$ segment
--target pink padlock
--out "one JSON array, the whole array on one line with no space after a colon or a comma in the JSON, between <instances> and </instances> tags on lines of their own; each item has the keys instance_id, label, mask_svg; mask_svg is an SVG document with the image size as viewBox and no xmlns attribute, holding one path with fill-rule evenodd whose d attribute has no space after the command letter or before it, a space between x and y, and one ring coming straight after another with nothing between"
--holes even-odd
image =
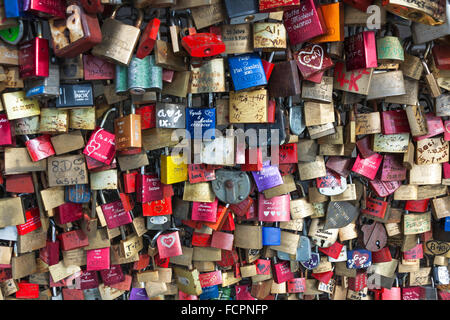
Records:
<instances>
[{"instance_id":1,"label":"pink padlock","mask_svg":"<svg viewBox=\"0 0 450 320\"><path fill-rule=\"evenodd\" d=\"M172 232L163 234L160 232L156 234L156 239L159 255L161 259L182 255L182 251L181 246L178 230ZM173 228L168 230L174 230Z\"/></svg>"},{"instance_id":2,"label":"pink padlock","mask_svg":"<svg viewBox=\"0 0 450 320\"><path fill-rule=\"evenodd\" d=\"M100 196L103 203L101 206L101 209L105 218L108 229L112 229L128 224L132 222L132 218L130 212L125 211L123 204L121 200L117 200L107 204L102 191L100 189Z\"/></svg>"},{"instance_id":3,"label":"pink padlock","mask_svg":"<svg viewBox=\"0 0 450 320\"><path fill-rule=\"evenodd\" d=\"M358 155L352 168L352 171L363 176L368 178L368 179L372 180L374 179L381 164L383 158L384 157L377 153L374 154L364 159L361 158L359 154Z\"/></svg>"},{"instance_id":4,"label":"pink padlock","mask_svg":"<svg viewBox=\"0 0 450 320\"><path fill-rule=\"evenodd\" d=\"M110 269L110 247L105 247L107 248L95 249L87 250L86 255L87 266L86 269L88 271L96 271L101 270Z\"/></svg>"},{"instance_id":5,"label":"pink padlock","mask_svg":"<svg viewBox=\"0 0 450 320\"><path fill-rule=\"evenodd\" d=\"M261 221L271 222L286 221L290 221L290 199L288 194L274 197L269 199L265 198L264 194L259 193L258 198L258 220Z\"/></svg>"},{"instance_id":6,"label":"pink padlock","mask_svg":"<svg viewBox=\"0 0 450 320\"><path fill-rule=\"evenodd\" d=\"M95 271L91 271L83 270L81 275L79 278L80 288L81 290L97 288L99 285L98 273Z\"/></svg>"},{"instance_id":7,"label":"pink padlock","mask_svg":"<svg viewBox=\"0 0 450 320\"><path fill-rule=\"evenodd\" d=\"M6 114L0 114L0 146L7 146L12 144L13 142L11 126L11 122L8 119Z\"/></svg>"},{"instance_id":8,"label":"pink padlock","mask_svg":"<svg viewBox=\"0 0 450 320\"><path fill-rule=\"evenodd\" d=\"M216 222L217 216L218 199L216 198L214 202L198 202L194 201L192 205L192 220L197 221Z\"/></svg>"},{"instance_id":9,"label":"pink padlock","mask_svg":"<svg viewBox=\"0 0 450 320\"><path fill-rule=\"evenodd\" d=\"M99 128L98 126L91 135L88 142L83 150L83 154L105 164L109 165L112 161L115 155L116 150L115 143L115 135L103 129L103 127L109 114L116 111L116 108L110 108L104 115L101 123Z\"/></svg>"}]
</instances>

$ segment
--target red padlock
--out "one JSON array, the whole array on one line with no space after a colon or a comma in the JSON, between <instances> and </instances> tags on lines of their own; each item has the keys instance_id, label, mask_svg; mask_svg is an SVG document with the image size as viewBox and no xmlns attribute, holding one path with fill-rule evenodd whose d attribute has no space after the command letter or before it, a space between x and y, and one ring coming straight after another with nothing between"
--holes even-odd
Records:
<instances>
[{"instance_id":1,"label":"red padlock","mask_svg":"<svg viewBox=\"0 0 450 320\"><path fill-rule=\"evenodd\" d=\"M223 250L227 250L231 251L233 247L234 234L230 233L217 231L214 231L212 235L211 246L211 247L216 248L222 249Z\"/></svg>"},{"instance_id":2,"label":"red padlock","mask_svg":"<svg viewBox=\"0 0 450 320\"><path fill-rule=\"evenodd\" d=\"M283 164L298 163L297 143L290 143L289 144L285 144L280 146L279 151L279 164Z\"/></svg>"},{"instance_id":3,"label":"red padlock","mask_svg":"<svg viewBox=\"0 0 450 320\"><path fill-rule=\"evenodd\" d=\"M405 288L402 288L402 300L420 300L421 292L420 287L409 287Z\"/></svg>"},{"instance_id":4,"label":"red padlock","mask_svg":"<svg viewBox=\"0 0 450 320\"><path fill-rule=\"evenodd\" d=\"M75 221L81 219L83 215L82 207L82 203L76 203L68 202L56 207L55 212L55 222L58 224L66 224L66 223Z\"/></svg>"},{"instance_id":5,"label":"red padlock","mask_svg":"<svg viewBox=\"0 0 450 320\"><path fill-rule=\"evenodd\" d=\"M403 165L401 157L393 154L385 154L384 157L381 171L381 175L380 180L383 181L402 181L406 179L407 169Z\"/></svg>"},{"instance_id":6,"label":"red padlock","mask_svg":"<svg viewBox=\"0 0 450 320\"><path fill-rule=\"evenodd\" d=\"M167 197L163 199L147 202L142 204L142 208L143 216L157 216L168 215L172 214L172 202L171 197Z\"/></svg>"},{"instance_id":7,"label":"red padlock","mask_svg":"<svg viewBox=\"0 0 450 320\"><path fill-rule=\"evenodd\" d=\"M353 291L358 291L363 290L366 286L367 288L367 274L365 271L357 270L356 275L355 277L349 277L348 280L348 288Z\"/></svg>"},{"instance_id":8,"label":"red padlock","mask_svg":"<svg viewBox=\"0 0 450 320\"><path fill-rule=\"evenodd\" d=\"M412 138L416 141L418 141L438 135L445 132L444 126L442 118L434 115L434 114L430 112L425 114L426 121L428 130L428 134L422 136L414 137Z\"/></svg>"},{"instance_id":9,"label":"red padlock","mask_svg":"<svg viewBox=\"0 0 450 320\"><path fill-rule=\"evenodd\" d=\"M301 293L305 291L306 289L306 278L292 278L294 279L289 279L287 282L287 292L290 293Z\"/></svg>"},{"instance_id":10,"label":"red padlock","mask_svg":"<svg viewBox=\"0 0 450 320\"><path fill-rule=\"evenodd\" d=\"M145 174L144 168L141 168L141 172L137 174L136 179L136 201L142 203L158 200L162 200L164 197L163 191L163 187L157 175L153 174Z\"/></svg>"},{"instance_id":11,"label":"red padlock","mask_svg":"<svg viewBox=\"0 0 450 320\"><path fill-rule=\"evenodd\" d=\"M125 276L123 272L122 268L120 264L116 265L111 265L111 268L109 269L104 270L100 270L100 275L102 280L104 284L108 286L111 285L116 284L125 280Z\"/></svg>"},{"instance_id":12,"label":"red padlock","mask_svg":"<svg viewBox=\"0 0 450 320\"><path fill-rule=\"evenodd\" d=\"M177 231L169 232L169 233L161 234L162 232L157 233L156 238L158 252L161 258L168 258L176 256L182 255L182 251L181 246L178 229ZM168 229L168 231L171 231L175 229Z\"/></svg>"},{"instance_id":13,"label":"red padlock","mask_svg":"<svg viewBox=\"0 0 450 320\"><path fill-rule=\"evenodd\" d=\"M124 173L123 172L124 189L125 193L133 193L136 191L135 182L136 184L136 179L138 172L136 171L128 172Z\"/></svg>"},{"instance_id":14,"label":"red padlock","mask_svg":"<svg viewBox=\"0 0 450 320\"><path fill-rule=\"evenodd\" d=\"M435 43L432 49L432 52L435 64L438 70L450 70L450 54L449 56L450 49L450 45L446 44L443 44Z\"/></svg>"},{"instance_id":15,"label":"red padlock","mask_svg":"<svg viewBox=\"0 0 450 320\"><path fill-rule=\"evenodd\" d=\"M343 2L365 13L367 12L367 8L372 4L374 0L344 0Z\"/></svg>"},{"instance_id":16,"label":"red padlock","mask_svg":"<svg viewBox=\"0 0 450 320\"><path fill-rule=\"evenodd\" d=\"M136 55L137 58L142 59L149 55L152 51L154 47L155 41L156 43L161 21L157 18L153 18L147 25L144 31L141 35L139 44L137 48Z\"/></svg>"},{"instance_id":17,"label":"red padlock","mask_svg":"<svg viewBox=\"0 0 450 320\"><path fill-rule=\"evenodd\" d=\"M273 63L272 62L274 55L275 52L273 51L270 56L268 60L261 59L262 64L264 72L265 73L267 82L269 81L271 74L274 68L275 64Z\"/></svg>"},{"instance_id":18,"label":"red padlock","mask_svg":"<svg viewBox=\"0 0 450 320\"><path fill-rule=\"evenodd\" d=\"M414 212L418 212L422 213L426 211L427 211L428 206L430 199L424 199L422 200L406 200L405 206L404 210Z\"/></svg>"},{"instance_id":19,"label":"red padlock","mask_svg":"<svg viewBox=\"0 0 450 320\"><path fill-rule=\"evenodd\" d=\"M109 165L112 161L115 155L116 150L115 145L115 134L109 132L103 129L103 127L109 114L116 111L116 108L110 108L105 114L99 128L98 126L91 135L90 138L83 151L83 154L96 160L102 163Z\"/></svg>"},{"instance_id":20,"label":"red padlock","mask_svg":"<svg viewBox=\"0 0 450 320\"><path fill-rule=\"evenodd\" d=\"M375 252L372 252L372 262L375 263L389 262L392 261L392 257L390 252L389 247L385 247L380 250Z\"/></svg>"},{"instance_id":21,"label":"red padlock","mask_svg":"<svg viewBox=\"0 0 450 320\"><path fill-rule=\"evenodd\" d=\"M135 113L141 116L141 130L150 129L148 128L153 128L156 126L156 122L155 105L153 104L151 105L142 106L137 108L136 109Z\"/></svg>"},{"instance_id":22,"label":"red padlock","mask_svg":"<svg viewBox=\"0 0 450 320\"><path fill-rule=\"evenodd\" d=\"M323 72L333 67L334 64L332 60L328 55L321 45L315 44L310 44L305 47L294 53L295 60L298 68L303 78L309 78L319 72Z\"/></svg>"},{"instance_id":23,"label":"red padlock","mask_svg":"<svg viewBox=\"0 0 450 320\"><path fill-rule=\"evenodd\" d=\"M388 202L368 196L366 199L366 208L362 209L361 208L361 213L365 214L371 217L377 218L382 220L385 218L387 210L388 204Z\"/></svg>"},{"instance_id":24,"label":"red padlock","mask_svg":"<svg viewBox=\"0 0 450 320\"><path fill-rule=\"evenodd\" d=\"M200 274L199 276L199 280L202 288L222 284L222 272L219 270L215 271Z\"/></svg>"},{"instance_id":25,"label":"red padlock","mask_svg":"<svg viewBox=\"0 0 450 320\"><path fill-rule=\"evenodd\" d=\"M54 17L61 18L65 18L66 10L65 1L63 0L46 1L38 0L28 0L24 1L20 1L23 3L23 11L43 18L49 18Z\"/></svg>"},{"instance_id":26,"label":"red padlock","mask_svg":"<svg viewBox=\"0 0 450 320\"><path fill-rule=\"evenodd\" d=\"M194 34L188 35L182 38L181 43L183 47L188 53L190 56L200 58L209 57L221 54L225 51L225 45L223 41L215 34L211 33L196 33Z\"/></svg>"},{"instance_id":27,"label":"red padlock","mask_svg":"<svg viewBox=\"0 0 450 320\"><path fill-rule=\"evenodd\" d=\"M83 8L87 13L94 14L101 13L104 11L104 7L100 0L81 0L81 5L82 3Z\"/></svg>"},{"instance_id":28,"label":"red padlock","mask_svg":"<svg viewBox=\"0 0 450 320\"><path fill-rule=\"evenodd\" d=\"M383 288L381 288L381 300L401 300L401 289L398 285L398 280L396 277L396 287L392 287L391 289Z\"/></svg>"},{"instance_id":29,"label":"red padlock","mask_svg":"<svg viewBox=\"0 0 450 320\"><path fill-rule=\"evenodd\" d=\"M300 5L300 0L283 0L279 1L269 0L260 0L259 3L259 12L267 12L282 11L290 9L299 5Z\"/></svg>"},{"instance_id":30,"label":"red padlock","mask_svg":"<svg viewBox=\"0 0 450 320\"><path fill-rule=\"evenodd\" d=\"M406 115L406 111L401 109L396 110L384 111L381 113L382 129L382 133L385 135L405 133L410 133L410 128L407 116Z\"/></svg>"},{"instance_id":31,"label":"red padlock","mask_svg":"<svg viewBox=\"0 0 450 320\"><path fill-rule=\"evenodd\" d=\"M87 236L82 230L78 229L79 230L74 230L65 232L58 235L58 239L60 240L62 250L67 251L84 247L89 245L89 241Z\"/></svg>"},{"instance_id":32,"label":"red padlock","mask_svg":"<svg viewBox=\"0 0 450 320\"><path fill-rule=\"evenodd\" d=\"M38 207L33 207L35 208L30 208L26 210L25 211L26 223L18 225L16 227L19 235L25 235L41 227L40 213Z\"/></svg>"},{"instance_id":33,"label":"red padlock","mask_svg":"<svg viewBox=\"0 0 450 320\"><path fill-rule=\"evenodd\" d=\"M18 291L16 291L16 298L21 299L37 299L39 296L39 285L37 284L30 283L26 281L20 281L17 285L18 287Z\"/></svg>"},{"instance_id":34,"label":"red padlock","mask_svg":"<svg viewBox=\"0 0 450 320\"><path fill-rule=\"evenodd\" d=\"M49 43L48 39L43 38L42 33L42 26L39 21L37 24L37 37L30 40L24 42L19 45L19 51L18 55L19 59L19 77L23 79L28 79L42 77L49 77ZM63 16L66 14L64 12Z\"/></svg>"},{"instance_id":35,"label":"red padlock","mask_svg":"<svg viewBox=\"0 0 450 320\"><path fill-rule=\"evenodd\" d=\"M79 277L80 287L81 290L97 288L99 285L98 273L95 271L91 271L83 270L81 276Z\"/></svg>"},{"instance_id":36,"label":"red padlock","mask_svg":"<svg viewBox=\"0 0 450 320\"><path fill-rule=\"evenodd\" d=\"M86 253L86 259L87 265L86 270L89 271L97 271L101 270L110 269L110 247L106 247L106 248L87 250Z\"/></svg>"},{"instance_id":37,"label":"red padlock","mask_svg":"<svg viewBox=\"0 0 450 320\"><path fill-rule=\"evenodd\" d=\"M60 254L59 252L60 248L60 241L56 239L56 230L53 219L52 221L51 219L50 221L52 225L52 230L51 239L46 241L46 245L45 247L40 249L39 255L40 259L50 266L55 265L59 262L59 258Z\"/></svg>"},{"instance_id":38,"label":"red padlock","mask_svg":"<svg viewBox=\"0 0 450 320\"><path fill-rule=\"evenodd\" d=\"M333 276L334 272L332 271L326 271L328 272L316 273L311 273L311 276L316 279L323 283L328 284Z\"/></svg>"},{"instance_id":39,"label":"red padlock","mask_svg":"<svg viewBox=\"0 0 450 320\"><path fill-rule=\"evenodd\" d=\"M188 173L189 181L190 183L194 183L210 181L215 180L215 170L213 169L208 169L206 165L204 164L188 164Z\"/></svg>"},{"instance_id":40,"label":"red padlock","mask_svg":"<svg viewBox=\"0 0 450 320\"><path fill-rule=\"evenodd\" d=\"M108 229L112 229L128 224L132 222L132 218L130 212L125 210L123 204L121 200L118 200L108 203L107 204L102 191L100 190L99 192L102 203L101 207Z\"/></svg>"},{"instance_id":41,"label":"red padlock","mask_svg":"<svg viewBox=\"0 0 450 320\"><path fill-rule=\"evenodd\" d=\"M245 164L241 164L240 169L241 167L241 171L260 171L263 169L262 152L261 148L247 148L245 152Z\"/></svg>"},{"instance_id":42,"label":"red padlock","mask_svg":"<svg viewBox=\"0 0 450 320\"><path fill-rule=\"evenodd\" d=\"M349 36L345 38L344 43L344 47L346 59L346 70L349 71L360 69L373 68L377 68L377 55L376 48L375 31L365 31L355 35Z\"/></svg>"},{"instance_id":43,"label":"red padlock","mask_svg":"<svg viewBox=\"0 0 450 320\"><path fill-rule=\"evenodd\" d=\"M420 243L419 242L416 246L409 250L403 252L403 259L408 260L419 259L423 259L423 245Z\"/></svg>"},{"instance_id":44,"label":"red padlock","mask_svg":"<svg viewBox=\"0 0 450 320\"><path fill-rule=\"evenodd\" d=\"M51 142L50 135L42 135L37 137L33 139L29 139L27 135L24 136L26 140L25 145L32 161L39 161L43 159L47 158L53 155L55 155L55 151Z\"/></svg>"},{"instance_id":45,"label":"red padlock","mask_svg":"<svg viewBox=\"0 0 450 320\"><path fill-rule=\"evenodd\" d=\"M225 218L224 220L225 220L220 230L225 231L234 231L235 229L235 224L234 219L231 213L229 212Z\"/></svg>"},{"instance_id":46,"label":"red padlock","mask_svg":"<svg viewBox=\"0 0 450 320\"><path fill-rule=\"evenodd\" d=\"M204 233L196 232L194 231L193 233L191 242L192 246L203 247L211 247L211 243L212 235Z\"/></svg>"},{"instance_id":47,"label":"red padlock","mask_svg":"<svg viewBox=\"0 0 450 320\"><path fill-rule=\"evenodd\" d=\"M272 263L272 271L273 277L275 282L279 284L294 278L294 273L291 272L290 265L289 261L285 261L277 263L275 258L273 265Z\"/></svg>"}]
</instances>

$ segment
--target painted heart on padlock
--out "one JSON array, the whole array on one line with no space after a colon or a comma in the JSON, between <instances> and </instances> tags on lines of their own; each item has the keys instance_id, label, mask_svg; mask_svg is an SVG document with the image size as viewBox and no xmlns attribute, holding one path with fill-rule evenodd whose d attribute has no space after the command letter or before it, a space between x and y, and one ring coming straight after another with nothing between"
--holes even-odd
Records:
<instances>
[{"instance_id":1,"label":"painted heart on padlock","mask_svg":"<svg viewBox=\"0 0 450 320\"><path fill-rule=\"evenodd\" d=\"M310 51L300 51L298 54L298 60L301 64L311 68L319 70L322 68L323 60L324 56L322 47L318 45L313 45L315 46L312 46Z\"/></svg>"},{"instance_id":2,"label":"painted heart on padlock","mask_svg":"<svg viewBox=\"0 0 450 320\"><path fill-rule=\"evenodd\" d=\"M257 268L259 272L259 274L267 274L268 270L269 272L270 263L258 263L257 266Z\"/></svg>"},{"instance_id":3,"label":"painted heart on padlock","mask_svg":"<svg viewBox=\"0 0 450 320\"><path fill-rule=\"evenodd\" d=\"M161 239L161 244L166 247L169 248L171 248L175 242L175 236L172 234L167 236L162 236Z\"/></svg>"},{"instance_id":4,"label":"painted heart on padlock","mask_svg":"<svg viewBox=\"0 0 450 320\"><path fill-rule=\"evenodd\" d=\"M205 110L204 113L207 117L212 117L213 115L213 111L209 110Z\"/></svg>"},{"instance_id":5,"label":"painted heart on padlock","mask_svg":"<svg viewBox=\"0 0 450 320\"><path fill-rule=\"evenodd\" d=\"M312 252L311 257L308 261L300 263L306 268L310 270L314 269L315 268L319 265L320 257L318 253L313 253Z\"/></svg>"},{"instance_id":6,"label":"painted heart on padlock","mask_svg":"<svg viewBox=\"0 0 450 320\"><path fill-rule=\"evenodd\" d=\"M367 265L368 262L370 262L371 258L369 253L354 252L352 258L350 259L348 259L348 267L353 268L361 268Z\"/></svg>"}]
</instances>

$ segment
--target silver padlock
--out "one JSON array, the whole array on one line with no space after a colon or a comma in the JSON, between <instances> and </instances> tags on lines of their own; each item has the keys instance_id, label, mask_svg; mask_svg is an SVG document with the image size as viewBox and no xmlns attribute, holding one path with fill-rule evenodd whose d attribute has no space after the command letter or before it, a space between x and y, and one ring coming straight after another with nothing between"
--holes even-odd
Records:
<instances>
[{"instance_id":1,"label":"silver padlock","mask_svg":"<svg viewBox=\"0 0 450 320\"><path fill-rule=\"evenodd\" d=\"M231 204L235 204L241 202L249 196L251 189L251 184L249 176L244 172L220 169L215 172L216 176L216 180L212 180L212 187L215 194L220 201Z\"/></svg>"}]
</instances>

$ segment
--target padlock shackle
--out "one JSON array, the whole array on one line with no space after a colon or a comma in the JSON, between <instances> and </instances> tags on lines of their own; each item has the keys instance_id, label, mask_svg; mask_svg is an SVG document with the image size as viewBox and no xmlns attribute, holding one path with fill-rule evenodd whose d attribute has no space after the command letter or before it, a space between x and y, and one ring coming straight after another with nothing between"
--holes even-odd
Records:
<instances>
[{"instance_id":1,"label":"padlock shackle","mask_svg":"<svg viewBox=\"0 0 450 320\"><path fill-rule=\"evenodd\" d=\"M137 20L135 24L135 27L139 29L141 26L143 21L144 15L144 14L142 9L138 9L138 16ZM135 8L130 4L121 4L115 8L110 18L113 19L115 19L118 11L122 8L125 7L131 7L131 9Z\"/></svg>"},{"instance_id":2,"label":"padlock shackle","mask_svg":"<svg viewBox=\"0 0 450 320\"><path fill-rule=\"evenodd\" d=\"M100 124L100 127L102 127L102 129L110 113L115 112L117 109L114 107L111 108L106 111Z\"/></svg>"},{"instance_id":3,"label":"padlock shackle","mask_svg":"<svg viewBox=\"0 0 450 320\"><path fill-rule=\"evenodd\" d=\"M99 192L98 192L100 196L100 198L102 202L102 204L106 204L107 203L103 193L103 190L99 190Z\"/></svg>"}]
</instances>

